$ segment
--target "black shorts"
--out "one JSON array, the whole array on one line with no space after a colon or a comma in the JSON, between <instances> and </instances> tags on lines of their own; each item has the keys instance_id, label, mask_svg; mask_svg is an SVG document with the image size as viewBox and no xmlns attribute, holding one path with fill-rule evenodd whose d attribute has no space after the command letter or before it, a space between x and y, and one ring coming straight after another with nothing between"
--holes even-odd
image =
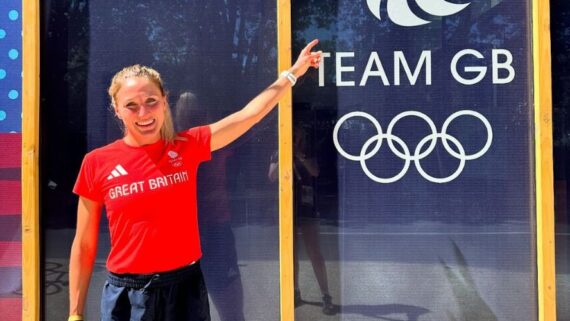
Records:
<instances>
[{"instance_id":1,"label":"black shorts","mask_svg":"<svg viewBox=\"0 0 570 321\"><path fill-rule=\"evenodd\" d=\"M208 296L199 262L190 265L176 270L161 273L145 275L109 273L108 277L103 290L101 305L101 321L210 321Z\"/></svg>"}]
</instances>

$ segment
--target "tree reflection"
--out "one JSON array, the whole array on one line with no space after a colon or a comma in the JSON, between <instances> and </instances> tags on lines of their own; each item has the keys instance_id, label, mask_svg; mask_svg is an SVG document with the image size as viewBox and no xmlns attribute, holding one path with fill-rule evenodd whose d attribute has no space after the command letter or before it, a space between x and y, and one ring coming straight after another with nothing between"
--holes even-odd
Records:
<instances>
[{"instance_id":1,"label":"tree reflection","mask_svg":"<svg viewBox=\"0 0 570 321\"><path fill-rule=\"evenodd\" d=\"M247 1L226 0L200 1L191 0L103 1L71 0L61 1L42 1L44 20L42 70L42 182L54 181L58 187L42 191L42 216L44 227L62 228L75 226L76 197L70 192L83 155L88 151L120 137L122 133L108 107L109 101L106 90L112 75L125 66L137 63L152 66L161 72L172 97L176 97L189 88L200 98L212 119L216 120L244 105L276 76L276 3L261 0ZM260 172L252 159L266 161L274 148L277 136L274 118L269 117L254 129L256 138L240 144L238 153L249 157L238 157L228 168L227 182L230 205L236 214L232 219L239 223L256 224L276 221L277 190L265 190L265 171ZM275 313L273 307L259 306L265 314ZM276 299L272 296L261 299L272 303ZM46 243L57 241L46 238ZM249 235L253 239L259 235Z\"/></svg>"}]
</instances>

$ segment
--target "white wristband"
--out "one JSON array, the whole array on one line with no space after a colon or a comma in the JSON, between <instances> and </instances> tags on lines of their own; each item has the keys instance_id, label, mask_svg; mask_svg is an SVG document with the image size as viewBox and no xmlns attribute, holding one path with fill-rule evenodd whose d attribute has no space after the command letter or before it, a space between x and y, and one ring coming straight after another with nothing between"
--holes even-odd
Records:
<instances>
[{"instance_id":1,"label":"white wristband","mask_svg":"<svg viewBox=\"0 0 570 321\"><path fill-rule=\"evenodd\" d=\"M287 70L285 71L283 71L280 75L280 77L284 77L288 79L292 86L294 86L295 85L297 81L297 77L291 72Z\"/></svg>"}]
</instances>

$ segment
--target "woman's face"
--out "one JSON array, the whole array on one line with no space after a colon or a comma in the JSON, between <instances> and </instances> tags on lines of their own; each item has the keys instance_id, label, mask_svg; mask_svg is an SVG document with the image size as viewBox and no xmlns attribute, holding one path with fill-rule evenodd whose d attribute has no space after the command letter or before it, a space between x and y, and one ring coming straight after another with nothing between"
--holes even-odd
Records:
<instances>
[{"instance_id":1,"label":"woman's face","mask_svg":"<svg viewBox=\"0 0 570 321\"><path fill-rule=\"evenodd\" d=\"M144 77L135 77L125 79L115 97L115 111L118 118L122 120L125 130L125 141L130 145L137 146L155 143L160 139L160 130L164 122L166 105L166 97L163 96L158 86L148 79Z\"/></svg>"}]
</instances>

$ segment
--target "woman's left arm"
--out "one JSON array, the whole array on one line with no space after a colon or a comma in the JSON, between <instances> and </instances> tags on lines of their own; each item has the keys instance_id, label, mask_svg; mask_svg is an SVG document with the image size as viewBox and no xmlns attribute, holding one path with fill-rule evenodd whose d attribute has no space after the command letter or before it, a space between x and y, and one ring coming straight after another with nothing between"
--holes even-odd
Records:
<instances>
[{"instance_id":1,"label":"woman's left arm","mask_svg":"<svg viewBox=\"0 0 570 321\"><path fill-rule=\"evenodd\" d=\"M286 92L292 85L291 81L285 77L281 76L272 84L252 100L242 109L210 125L211 135L211 150L214 151L227 145L242 135L254 125L266 116L275 106ZM312 52L312 48L318 43L318 40L312 40L301 52L296 62L288 71L292 73L297 78L303 76L310 67L318 68L321 58L321 52Z\"/></svg>"}]
</instances>

